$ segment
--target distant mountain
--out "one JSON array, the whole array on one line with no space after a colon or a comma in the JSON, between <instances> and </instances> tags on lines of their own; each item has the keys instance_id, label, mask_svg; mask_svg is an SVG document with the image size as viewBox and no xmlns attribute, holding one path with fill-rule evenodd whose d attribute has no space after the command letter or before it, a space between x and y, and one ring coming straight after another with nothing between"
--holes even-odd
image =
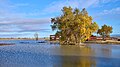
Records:
<instances>
[{"instance_id":1,"label":"distant mountain","mask_svg":"<svg viewBox=\"0 0 120 67\"><path fill-rule=\"evenodd\" d=\"M111 37L120 37L120 34L112 34Z\"/></svg>"}]
</instances>

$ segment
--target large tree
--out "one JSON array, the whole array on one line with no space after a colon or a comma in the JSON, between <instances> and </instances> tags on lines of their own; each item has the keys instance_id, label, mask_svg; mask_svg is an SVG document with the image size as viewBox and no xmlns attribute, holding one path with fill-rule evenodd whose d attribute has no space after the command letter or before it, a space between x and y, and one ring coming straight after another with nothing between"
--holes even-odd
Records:
<instances>
[{"instance_id":1,"label":"large tree","mask_svg":"<svg viewBox=\"0 0 120 67\"><path fill-rule=\"evenodd\" d=\"M113 30L112 26L108 26L104 24L101 29L98 29L97 34L101 35L103 38L104 41L105 39L105 37L110 37L110 33L112 33L112 28Z\"/></svg>"},{"instance_id":2,"label":"large tree","mask_svg":"<svg viewBox=\"0 0 120 67\"><path fill-rule=\"evenodd\" d=\"M83 42L91 36L93 32L95 32L98 28L98 26L96 22L92 22L92 17L88 15L88 13L85 8L81 11L78 9L77 8L73 10L71 7L63 7L62 12L63 14L60 16L53 18L51 18L52 26L51 24L52 30L57 30L57 33L56 34L60 36L61 36L60 41L61 44L81 44L79 43Z\"/></svg>"}]
</instances>

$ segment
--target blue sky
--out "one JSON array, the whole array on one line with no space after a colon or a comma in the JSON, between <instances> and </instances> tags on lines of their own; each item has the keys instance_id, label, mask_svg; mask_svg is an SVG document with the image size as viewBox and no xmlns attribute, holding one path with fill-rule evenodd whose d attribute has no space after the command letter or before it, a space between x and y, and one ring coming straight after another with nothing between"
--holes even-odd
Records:
<instances>
[{"instance_id":1,"label":"blue sky","mask_svg":"<svg viewBox=\"0 0 120 67\"><path fill-rule=\"evenodd\" d=\"M89 15L93 17L93 21L97 22L99 25L100 26L105 24L109 25L113 27L113 33L111 34L120 34L119 30L120 24L120 0L0 0L0 37L34 37L34 35L37 31L39 35L39 37L46 37L50 35L56 33L52 31L50 25L51 25L50 20L50 18L58 16L60 16L62 7L67 6L71 6L73 8L79 8L81 10L82 8L86 8L89 14Z\"/></svg>"}]
</instances>

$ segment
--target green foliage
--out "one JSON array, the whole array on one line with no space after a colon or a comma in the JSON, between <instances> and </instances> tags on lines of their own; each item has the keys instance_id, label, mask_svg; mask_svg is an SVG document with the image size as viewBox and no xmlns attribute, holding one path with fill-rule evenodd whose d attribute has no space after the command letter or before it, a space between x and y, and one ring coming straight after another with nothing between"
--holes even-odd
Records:
<instances>
[{"instance_id":1,"label":"green foliage","mask_svg":"<svg viewBox=\"0 0 120 67\"><path fill-rule=\"evenodd\" d=\"M92 22L92 17L88 15L88 14L85 8L81 11L78 9L77 8L73 10L71 7L63 7L62 12L63 14L60 16L55 18L51 18L52 25L51 26L52 30L57 30L57 34L56 32L57 36L59 34L61 36L60 41L61 44L78 44L85 41L87 39L91 36L93 32L95 32L98 28L98 26L96 22Z\"/></svg>"},{"instance_id":2,"label":"green foliage","mask_svg":"<svg viewBox=\"0 0 120 67\"><path fill-rule=\"evenodd\" d=\"M101 29L98 29L97 34L101 35L103 37L103 41L105 37L110 37L110 33L112 33L112 29L114 29L110 26L108 26L104 24Z\"/></svg>"}]
</instances>

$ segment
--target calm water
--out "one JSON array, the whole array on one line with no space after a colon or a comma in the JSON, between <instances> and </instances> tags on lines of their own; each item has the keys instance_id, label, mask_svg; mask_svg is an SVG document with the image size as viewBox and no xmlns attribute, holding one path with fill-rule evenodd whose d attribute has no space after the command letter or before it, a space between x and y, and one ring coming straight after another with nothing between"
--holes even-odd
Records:
<instances>
[{"instance_id":1,"label":"calm water","mask_svg":"<svg viewBox=\"0 0 120 67\"><path fill-rule=\"evenodd\" d=\"M120 67L120 46L118 45L110 45L91 44L87 44L87 47L73 46L75 45L67 46L63 45L61 46L57 44L50 44L49 42L43 43L38 43L42 41L25 40L8 40L10 41L2 40L4 41L0 41L0 43L14 43L17 45L7 46L0 46L0 67Z\"/></svg>"}]
</instances>

